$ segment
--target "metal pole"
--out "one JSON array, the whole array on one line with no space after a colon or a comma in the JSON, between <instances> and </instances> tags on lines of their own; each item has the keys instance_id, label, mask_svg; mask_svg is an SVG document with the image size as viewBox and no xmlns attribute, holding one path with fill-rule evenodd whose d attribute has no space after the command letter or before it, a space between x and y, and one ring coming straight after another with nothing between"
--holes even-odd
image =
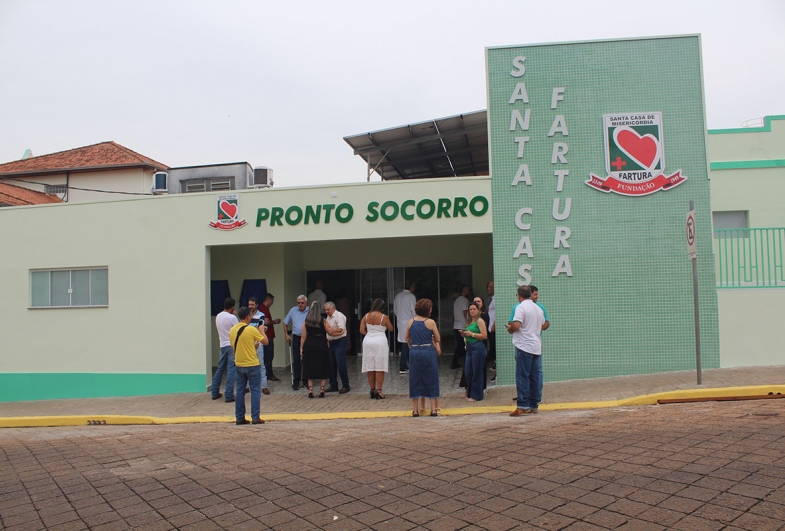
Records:
<instances>
[{"instance_id":1,"label":"metal pole","mask_svg":"<svg viewBox=\"0 0 785 531\"><path fill-rule=\"evenodd\" d=\"M691 259L692 265L693 288L694 310L695 337L696 347L696 358L697 384L702 385L701 343L700 328L699 296L698 285L697 255ZM690 211L694 211L694 201L689 201L689 207Z\"/></svg>"}]
</instances>

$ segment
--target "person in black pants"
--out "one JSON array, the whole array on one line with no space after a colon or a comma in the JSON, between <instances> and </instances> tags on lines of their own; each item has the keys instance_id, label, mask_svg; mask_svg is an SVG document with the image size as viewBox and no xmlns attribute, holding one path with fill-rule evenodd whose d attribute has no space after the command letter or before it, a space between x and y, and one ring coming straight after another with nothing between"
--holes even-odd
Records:
<instances>
[{"instance_id":1,"label":"person in black pants","mask_svg":"<svg viewBox=\"0 0 785 531\"><path fill-rule=\"evenodd\" d=\"M460 294L456 299L453 306L454 320L454 325L453 325L455 341L456 343L453 358L451 365L451 369L456 369L461 367L460 362L465 356L465 342L461 330L465 328L469 314L468 310L469 302L467 297L470 293L470 286L466 285L462 285Z\"/></svg>"},{"instance_id":2,"label":"person in black pants","mask_svg":"<svg viewBox=\"0 0 785 531\"><path fill-rule=\"evenodd\" d=\"M302 333L302 327L309 310L307 303L307 298L304 294L297 297L297 305L291 309L284 319L284 332L286 341L291 344L292 354L292 386L294 390L298 390L301 378L300 344ZM292 332L290 336L288 330L288 326L292 324Z\"/></svg>"}]
</instances>

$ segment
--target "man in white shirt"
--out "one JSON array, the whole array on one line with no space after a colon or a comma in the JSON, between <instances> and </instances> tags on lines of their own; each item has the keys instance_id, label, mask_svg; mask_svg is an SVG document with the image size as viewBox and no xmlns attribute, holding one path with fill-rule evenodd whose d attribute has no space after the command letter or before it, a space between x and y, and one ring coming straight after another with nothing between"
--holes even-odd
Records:
<instances>
[{"instance_id":1,"label":"man in white shirt","mask_svg":"<svg viewBox=\"0 0 785 531\"><path fill-rule=\"evenodd\" d=\"M348 346L346 320L346 316L342 313L336 310L336 305L332 302L328 301L324 306L325 312L327 316L326 320L329 328L327 335L330 357L330 366L331 370L330 379L330 386L326 392L337 392L344 394L350 391L348 372L346 362L346 354ZM338 390L338 374L340 374L342 387Z\"/></svg>"},{"instance_id":2,"label":"man in white shirt","mask_svg":"<svg viewBox=\"0 0 785 531\"><path fill-rule=\"evenodd\" d=\"M415 283L407 280L406 287L394 298L393 310L396 316L397 332L397 340L401 349L401 353L399 367L399 374L408 374L409 347L406 338L406 329L409 321L415 317L415 312L416 298L414 294L415 290Z\"/></svg>"},{"instance_id":3,"label":"man in white shirt","mask_svg":"<svg viewBox=\"0 0 785 531\"><path fill-rule=\"evenodd\" d=\"M451 369L456 369L461 367L460 360L465 357L465 342L461 330L464 329L468 320L468 297L471 288L467 285L462 285L460 294L455 300L453 308L454 318L454 325L453 325L455 341L456 343L453 358L451 365Z\"/></svg>"},{"instance_id":4,"label":"man in white shirt","mask_svg":"<svg viewBox=\"0 0 785 531\"><path fill-rule=\"evenodd\" d=\"M234 358L234 352L229 339L229 333L232 327L239 322L234 313L235 300L231 298L226 298L224 304L224 310L217 315L215 321L219 339L220 355L217 369L211 385L211 397L214 401L220 398L224 395L220 392L220 384L225 370L227 374L225 392L225 402L235 402L235 388L236 372Z\"/></svg>"},{"instance_id":5,"label":"man in white shirt","mask_svg":"<svg viewBox=\"0 0 785 531\"><path fill-rule=\"evenodd\" d=\"M315 287L314 291L309 294L307 300L309 309L313 301L318 301L323 309L327 301L326 295L323 291L323 283L320 279L315 282Z\"/></svg>"},{"instance_id":6,"label":"man in white shirt","mask_svg":"<svg viewBox=\"0 0 785 531\"><path fill-rule=\"evenodd\" d=\"M537 413L542 396L542 362L541 358L542 350L541 332L545 321L543 311L531 299L531 287L522 285L518 290L518 296L519 304L515 310L512 321L507 324L507 331L512 334L512 341L515 348L516 372L517 408L509 415L514 417Z\"/></svg>"},{"instance_id":7,"label":"man in white shirt","mask_svg":"<svg viewBox=\"0 0 785 531\"><path fill-rule=\"evenodd\" d=\"M250 325L258 329L263 335L266 329L265 323L266 315L259 310L258 299L255 297L250 297L248 301L248 306L251 317ZM262 393L266 395L270 394L266 369L264 361L264 352L265 346L260 343L256 348L261 367L261 381Z\"/></svg>"}]
</instances>

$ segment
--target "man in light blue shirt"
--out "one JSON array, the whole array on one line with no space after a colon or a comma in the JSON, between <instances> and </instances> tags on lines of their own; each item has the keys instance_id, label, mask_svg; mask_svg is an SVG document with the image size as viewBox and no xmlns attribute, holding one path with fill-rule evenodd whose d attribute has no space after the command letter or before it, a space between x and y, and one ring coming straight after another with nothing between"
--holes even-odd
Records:
<instances>
[{"instance_id":1,"label":"man in light blue shirt","mask_svg":"<svg viewBox=\"0 0 785 531\"><path fill-rule=\"evenodd\" d=\"M290 310L284 319L284 332L286 341L290 344L291 350L292 380L292 386L293 390L298 390L301 379L301 375L300 344L303 324L309 312L309 308L307 304L307 298L304 294L297 297L297 305ZM290 336L288 328L291 323L292 329L292 333Z\"/></svg>"},{"instance_id":2,"label":"man in light blue shirt","mask_svg":"<svg viewBox=\"0 0 785 531\"><path fill-rule=\"evenodd\" d=\"M543 331L549 328L549 319L547 311L543 305L538 302L539 295L538 288L532 285L528 285L532 292L531 299L536 305L542 309L545 318L545 322L542 328ZM519 304L516 304L512 309L509 320L508 322L512 322L514 317L515 311Z\"/></svg>"}]
</instances>

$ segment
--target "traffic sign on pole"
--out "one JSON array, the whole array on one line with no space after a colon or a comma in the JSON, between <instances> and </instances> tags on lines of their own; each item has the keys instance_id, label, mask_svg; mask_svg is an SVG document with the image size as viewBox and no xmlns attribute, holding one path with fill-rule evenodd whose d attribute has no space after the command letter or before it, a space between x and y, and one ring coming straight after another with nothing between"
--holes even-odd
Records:
<instances>
[{"instance_id":1,"label":"traffic sign on pole","mask_svg":"<svg viewBox=\"0 0 785 531\"><path fill-rule=\"evenodd\" d=\"M693 259L697 257L696 231L695 212L696 211L692 210L688 212L686 220L686 230L687 250L688 258Z\"/></svg>"},{"instance_id":2,"label":"traffic sign on pole","mask_svg":"<svg viewBox=\"0 0 785 531\"><path fill-rule=\"evenodd\" d=\"M686 236L688 247L688 255L691 260L692 267L694 310L695 340L696 346L696 362L697 384L702 385L701 339L700 332L699 291L697 264L696 230L695 217L695 208L694 201L689 201L689 210L686 220Z\"/></svg>"}]
</instances>

